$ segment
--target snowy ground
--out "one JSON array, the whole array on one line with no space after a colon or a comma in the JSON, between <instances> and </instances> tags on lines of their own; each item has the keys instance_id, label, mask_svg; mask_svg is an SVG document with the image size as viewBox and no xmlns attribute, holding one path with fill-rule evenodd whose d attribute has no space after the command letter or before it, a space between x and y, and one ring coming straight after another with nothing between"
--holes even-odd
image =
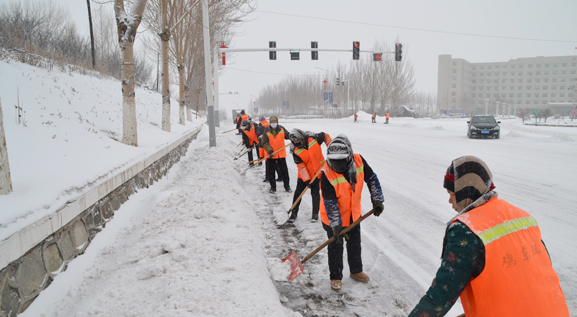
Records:
<instances>
[{"instance_id":1,"label":"snowy ground","mask_svg":"<svg viewBox=\"0 0 577 317\"><path fill-rule=\"evenodd\" d=\"M294 249L301 259L327 239L320 223L310 223L310 194L305 194L298 219L291 225L285 224L293 195L280 190L274 196L268 193L269 184L263 183L264 165L246 171L246 157L234 161L240 137L232 132L223 134L233 126L225 123L217 131L217 147L209 148L207 128L192 142L186 155L162 180L130 197L85 252L67 267L21 316L68 317L108 316L327 316L341 315L364 316L406 316L428 287L438 267L445 224L454 214L441 181L451 159L468 154L480 156L491 167L499 196L531 213L539 223L572 314L577 316L577 243L574 229L577 223L577 203L575 158L577 154L577 128L523 126L519 119L502 119L501 140L467 140L465 119L392 119L387 126L380 117L374 125L367 114L360 113L359 121L318 119L279 120L288 129L297 128L336 135L343 132L351 139L355 152L362 154L380 178L386 200L384 213L379 218L369 217L362 225L364 271L372 278L368 284L357 283L348 277L346 263L342 292L333 292L329 286L326 250L321 251L305 264L303 275L292 281L286 281L280 260ZM140 146L135 148L123 146L112 139L119 134L119 84L115 81L45 70L1 62L0 67L2 101L14 188L12 195L0 197L0 234L4 237L25 222L51 212L64 201L112 175L123 166L148 154L201 124L199 120L181 127L173 122L171 134L160 131L160 96L138 90ZM16 85L27 110L27 128L16 124L13 119ZM296 167L289 155L288 161L292 189L296 186ZM370 200L365 190L362 210L370 210ZM462 312L459 302L447 316L456 316Z\"/></svg>"}]
</instances>

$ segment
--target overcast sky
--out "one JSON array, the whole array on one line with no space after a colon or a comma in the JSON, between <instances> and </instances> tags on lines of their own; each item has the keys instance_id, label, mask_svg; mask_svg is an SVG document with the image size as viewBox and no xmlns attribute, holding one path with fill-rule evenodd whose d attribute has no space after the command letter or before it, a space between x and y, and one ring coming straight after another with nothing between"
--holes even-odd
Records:
<instances>
[{"instance_id":1,"label":"overcast sky","mask_svg":"<svg viewBox=\"0 0 577 317\"><path fill-rule=\"evenodd\" d=\"M393 0L294 0L288 1L270 0L257 2L257 9L238 30L238 36L226 46L237 48L268 48L268 41L276 41L277 47L291 49L310 48L310 41L318 41L319 49L352 49L352 41L360 41L361 50L371 50L376 41L389 43L391 52L396 39L403 44L403 60L411 63L414 68L417 90L436 93L437 81L437 63L439 54L447 54L473 62L500 62L522 57L575 55L577 44L577 18L577 0L494 0L473 1L465 0ZM277 61L269 61L267 52L239 52L229 59L219 80L221 109L245 107L258 96L262 88L275 84L288 75L299 76L324 73L319 68L332 69L339 61L347 66L352 60L352 52L319 52L319 61L311 61L309 51L302 51L299 61L291 61L289 52L277 52ZM86 0L58 0L55 2L67 5L82 28L87 29ZM227 92L238 92L238 95L226 95ZM3 4L13 0L0 0Z\"/></svg>"}]
</instances>

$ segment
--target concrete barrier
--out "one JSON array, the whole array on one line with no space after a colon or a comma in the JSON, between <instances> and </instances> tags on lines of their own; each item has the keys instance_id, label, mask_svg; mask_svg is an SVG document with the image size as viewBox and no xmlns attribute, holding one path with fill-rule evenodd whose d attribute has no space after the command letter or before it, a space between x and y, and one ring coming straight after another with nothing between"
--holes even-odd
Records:
<instances>
[{"instance_id":1,"label":"concrete barrier","mask_svg":"<svg viewBox=\"0 0 577 317\"><path fill-rule=\"evenodd\" d=\"M53 214L49 215L26 227L0 243L0 313L0 317L13 317L24 311L45 288L49 286L54 277L65 270L69 262L84 252L93 238L106 224L125 201L140 188L147 188L166 174L170 168L184 156L192 140L196 139L203 126L202 125L160 151L141 161L102 183L81 196L67 202Z\"/></svg>"}]
</instances>

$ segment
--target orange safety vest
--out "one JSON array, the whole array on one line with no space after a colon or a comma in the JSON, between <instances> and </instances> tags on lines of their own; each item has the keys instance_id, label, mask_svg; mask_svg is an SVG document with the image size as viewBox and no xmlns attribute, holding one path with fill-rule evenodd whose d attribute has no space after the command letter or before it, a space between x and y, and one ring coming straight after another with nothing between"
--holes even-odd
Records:
<instances>
[{"instance_id":1,"label":"orange safety vest","mask_svg":"<svg viewBox=\"0 0 577 317\"><path fill-rule=\"evenodd\" d=\"M386 113L386 119L389 119L389 113Z\"/></svg>"},{"instance_id":2,"label":"orange safety vest","mask_svg":"<svg viewBox=\"0 0 577 317\"><path fill-rule=\"evenodd\" d=\"M376 114L374 112L372 115L372 118L375 118Z\"/></svg>"},{"instance_id":3,"label":"orange safety vest","mask_svg":"<svg viewBox=\"0 0 577 317\"><path fill-rule=\"evenodd\" d=\"M240 119L241 126L242 124L242 122L246 121L249 117L249 115L247 114L242 114L240 117L241 121Z\"/></svg>"},{"instance_id":4,"label":"orange safety vest","mask_svg":"<svg viewBox=\"0 0 577 317\"><path fill-rule=\"evenodd\" d=\"M276 136L271 133L270 130L266 132L266 136L268 137L268 142L274 152L280 149L285 146L285 136L284 129L280 129L279 133L276 134ZM273 159L284 158L286 157L286 147L285 149L280 151L271 157L269 158Z\"/></svg>"},{"instance_id":5,"label":"orange safety vest","mask_svg":"<svg viewBox=\"0 0 577 317\"><path fill-rule=\"evenodd\" d=\"M265 128L270 126L270 123L266 120L262 120L264 121L261 121L262 126L265 127Z\"/></svg>"},{"instance_id":6,"label":"orange safety vest","mask_svg":"<svg viewBox=\"0 0 577 317\"><path fill-rule=\"evenodd\" d=\"M357 172L357 180L354 193L350 184L341 173L340 175L334 171L327 165L324 166L323 172L335 190L340 214L343 227L350 225L351 214L354 222L361 217L361 195L364 184L364 167L361 156L358 154L353 154ZM329 221L322 198L322 187L321 190L321 194L320 213L322 222L327 225L330 225Z\"/></svg>"},{"instance_id":7,"label":"orange safety vest","mask_svg":"<svg viewBox=\"0 0 577 317\"><path fill-rule=\"evenodd\" d=\"M297 164L298 172L298 177L305 182L309 180L318 172L325 160L320 145L315 138L309 137L308 140L308 149L302 149L295 146L294 152L302 161L302 163ZM320 173L318 177L320 179Z\"/></svg>"},{"instance_id":8,"label":"orange safety vest","mask_svg":"<svg viewBox=\"0 0 577 317\"><path fill-rule=\"evenodd\" d=\"M250 146L251 146L256 143L259 143L258 140L256 133L256 128L255 130L254 124L249 124L249 125L246 130L241 130L248 136L250 143L249 141Z\"/></svg>"},{"instance_id":9,"label":"orange safety vest","mask_svg":"<svg viewBox=\"0 0 577 317\"><path fill-rule=\"evenodd\" d=\"M358 116L355 112L354 117L354 118L358 118Z\"/></svg>"},{"instance_id":10,"label":"orange safety vest","mask_svg":"<svg viewBox=\"0 0 577 317\"><path fill-rule=\"evenodd\" d=\"M541 233L536 221L532 216L521 209L511 205L505 201L493 198L485 204L469 211L456 219L468 226L483 242L485 249L485 267L480 275L472 279L460 296L466 317L509 316L555 316L570 317L565 298L559 283L559 279L553 268L547 251L541 240Z\"/></svg>"}]
</instances>

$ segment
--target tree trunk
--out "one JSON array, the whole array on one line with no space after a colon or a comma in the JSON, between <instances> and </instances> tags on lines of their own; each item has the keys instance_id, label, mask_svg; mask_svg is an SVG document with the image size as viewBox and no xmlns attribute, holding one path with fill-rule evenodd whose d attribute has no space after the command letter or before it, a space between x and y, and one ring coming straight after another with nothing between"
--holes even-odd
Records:
<instances>
[{"instance_id":1,"label":"tree trunk","mask_svg":"<svg viewBox=\"0 0 577 317\"><path fill-rule=\"evenodd\" d=\"M90 4L90 0L87 0L88 15L90 31L91 47L92 63L92 67L94 70L95 66L95 52L94 41L93 30L92 21Z\"/></svg>"},{"instance_id":2,"label":"tree trunk","mask_svg":"<svg viewBox=\"0 0 577 317\"><path fill-rule=\"evenodd\" d=\"M191 109L192 105L190 101L190 87L189 85L185 85L184 87L185 93L185 103L187 118L188 121L192 122L192 114Z\"/></svg>"},{"instance_id":3,"label":"tree trunk","mask_svg":"<svg viewBox=\"0 0 577 317\"><path fill-rule=\"evenodd\" d=\"M169 75L169 46L170 32L168 28L167 15L167 0L162 0L161 8L162 12L162 31L159 35L161 39L162 51L162 76L161 74L162 82L162 130L169 132L171 131L170 120L170 93L169 86L170 82Z\"/></svg>"},{"instance_id":4,"label":"tree trunk","mask_svg":"<svg viewBox=\"0 0 577 317\"><path fill-rule=\"evenodd\" d=\"M123 105L123 134L122 143L127 145L138 146L137 124L136 117L135 92L134 67L133 46L133 42L125 41L123 44L121 41L122 57L123 61L122 66L122 83Z\"/></svg>"},{"instance_id":5,"label":"tree trunk","mask_svg":"<svg viewBox=\"0 0 577 317\"><path fill-rule=\"evenodd\" d=\"M3 116L2 107L0 101L0 195L6 195L12 191L12 186L10 174L10 170L5 135L3 121Z\"/></svg>"},{"instance_id":6,"label":"tree trunk","mask_svg":"<svg viewBox=\"0 0 577 317\"><path fill-rule=\"evenodd\" d=\"M178 68L179 80L179 124L184 125L185 125L185 99L184 70L184 66L183 64L179 64L177 68Z\"/></svg>"},{"instance_id":7,"label":"tree trunk","mask_svg":"<svg viewBox=\"0 0 577 317\"><path fill-rule=\"evenodd\" d=\"M127 14L124 9L124 0L114 0L114 7L118 33L119 45L122 56L122 64L121 68L122 74L122 80L121 84L123 99L123 132L122 143L127 145L138 146L137 125L136 117L135 96L134 63L133 49L136 32L140 23L146 4L147 0L135 0L133 3L131 13Z\"/></svg>"}]
</instances>

